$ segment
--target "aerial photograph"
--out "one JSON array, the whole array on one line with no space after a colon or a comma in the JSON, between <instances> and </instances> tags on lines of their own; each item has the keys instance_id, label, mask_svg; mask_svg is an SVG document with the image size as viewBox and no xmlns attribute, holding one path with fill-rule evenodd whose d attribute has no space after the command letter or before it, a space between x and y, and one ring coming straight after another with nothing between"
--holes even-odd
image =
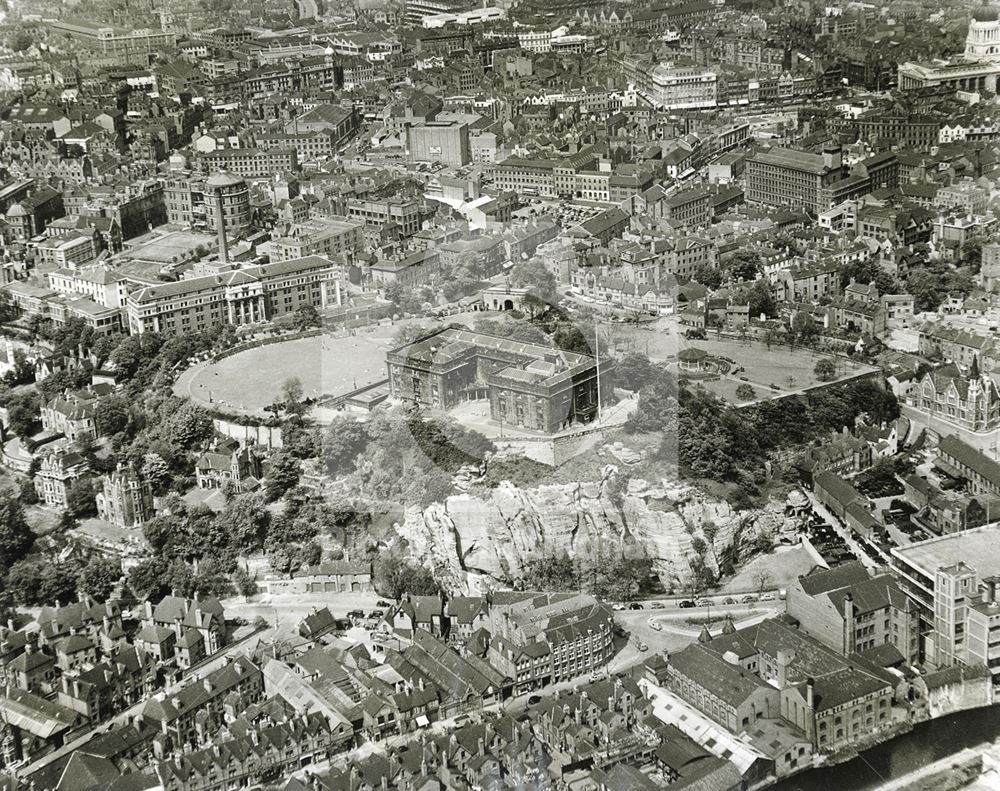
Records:
<instances>
[{"instance_id":1,"label":"aerial photograph","mask_svg":"<svg viewBox=\"0 0 1000 791\"><path fill-rule=\"evenodd\" d=\"M1000 791L1000 0L0 0L0 791Z\"/></svg>"}]
</instances>

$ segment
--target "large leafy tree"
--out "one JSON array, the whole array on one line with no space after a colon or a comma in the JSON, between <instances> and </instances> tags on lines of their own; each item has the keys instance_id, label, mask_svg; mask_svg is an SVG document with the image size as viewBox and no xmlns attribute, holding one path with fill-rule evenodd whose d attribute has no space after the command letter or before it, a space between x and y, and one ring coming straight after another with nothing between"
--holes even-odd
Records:
<instances>
[{"instance_id":1,"label":"large leafy tree","mask_svg":"<svg viewBox=\"0 0 1000 791\"><path fill-rule=\"evenodd\" d=\"M0 492L0 573L7 570L13 564L24 557L34 544L35 536L28 524L21 504L11 492Z\"/></svg>"},{"instance_id":2,"label":"large leafy tree","mask_svg":"<svg viewBox=\"0 0 1000 791\"><path fill-rule=\"evenodd\" d=\"M41 401L37 393L30 391L15 394L8 400L7 405L9 426L13 433L22 439L27 439L41 430L40 413Z\"/></svg>"},{"instance_id":3,"label":"large leafy tree","mask_svg":"<svg viewBox=\"0 0 1000 791\"><path fill-rule=\"evenodd\" d=\"M98 434L102 436L111 436L124 432L129 425L130 413L128 400L121 395L113 394L100 399L95 406L95 421Z\"/></svg>"},{"instance_id":4,"label":"large leafy tree","mask_svg":"<svg viewBox=\"0 0 1000 791\"><path fill-rule=\"evenodd\" d=\"M231 500L217 517L217 522L228 539L230 546L239 551L249 552L262 548L270 522L270 512L266 510L263 493L247 493L239 495Z\"/></svg>"},{"instance_id":5,"label":"large leafy tree","mask_svg":"<svg viewBox=\"0 0 1000 791\"><path fill-rule=\"evenodd\" d=\"M760 271L761 257L758 252L751 250L739 250L726 264L731 279L748 282L756 279Z\"/></svg>"},{"instance_id":6,"label":"large leafy tree","mask_svg":"<svg viewBox=\"0 0 1000 791\"><path fill-rule=\"evenodd\" d=\"M100 602L104 602L122 577L121 561L115 558L108 558L95 556L82 568L77 578L77 585L80 592L88 594Z\"/></svg>"},{"instance_id":7,"label":"large leafy tree","mask_svg":"<svg viewBox=\"0 0 1000 791\"><path fill-rule=\"evenodd\" d=\"M532 258L527 260L516 263L511 271L511 280L516 286L528 289L532 296L543 303L551 303L555 300L557 283L555 277L540 258Z\"/></svg>"},{"instance_id":8,"label":"large leafy tree","mask_svg":"<svg viewBox=\"0 0 1000 791\"><path fill-rule=\"evenodd\" d=\"M829 358L823 358L818 360L815 366L814 371L815 376L821 381L832 381L836 376L836 365L835 361Z\"/></svg>"},{"instance_id":9,"label":"large leafy tree","mask_svg":"<svg viewBox=\"0 0 1000 791\"><path fill-rule=\"evenodd\" d=\"M165 440L182 449L193 449L201 445L210 439L213 433L213 422L211 416L197 405L186 401L168 417L163 427Z\"/></svg>"},{"instance_id":10,"label":"large leafy tree","mask_svg":"<svg viewBox=\"0 0 1000 791\"><path fill-rule=\"evenodd\" d=\"M351 471L358 456L364 449L367 443L366 425L355 419L337 416L329 425L323 435L321 453L330 473L336 475Z\"/></svg>"},{"instance_id":11,"label":"large leafy tree","mask_svg":"<svg viewBox=\"0 0 1000 791\"><path fill-rule=\"evenodd\" d=\"M424 567L413 564L391 553L386 553L377 559L374 566L375 588L383 595L399 600L405 592L415 595L435 595L440 592L440 587L429 570Z\"/></svg>"},{"instance_id":12,"label":"large leafy tree","mask_svg":"<svg viewBox=\"0 0 1000 791\"><path fill-rule=\"evenodd\" d=\"M267 499L273 501L278 499L298 483L301 472L301 461L285 450L275 452L271 457L266 480L266 489Z\"/></svg>"},{"instance_id":13,"label":"large leafy tree","mask_svg":"<svg viewBox=\"0 0 1000 791\"><path fill-rule=\"evenodd\" d=\"M665 369L652 363L645 355L635 352L630 352L618 361L615 368L616 385L628 390L637 391L654 383L658 378L666 373Z\"/></svg>"},{"instance_id":14,"label":"large leafy tree","mask_svg":"<svg viewBox=\"0 0 1000 791\"><path fill-rule=\"evenodd\" d=\"M74 516L78 518L85 518L97 516L96 495L96 486L91 478L80 478L71 485L66 494L67 510Z\"/></svg>"},{"instance_id":15,"label":"large leafy tree","mask_svg":"<svg viewBox=\"0 0 1000 791\"><path fill-rule=\"evenodd\" d=\"M13 565L7 573L5 587L19 604L28 606L41 605L53 605L58 602L65 603L76 598L77 575L74 569L64 564L54 563L50 560L24 559Z\"/></svg>"}]
</instances>

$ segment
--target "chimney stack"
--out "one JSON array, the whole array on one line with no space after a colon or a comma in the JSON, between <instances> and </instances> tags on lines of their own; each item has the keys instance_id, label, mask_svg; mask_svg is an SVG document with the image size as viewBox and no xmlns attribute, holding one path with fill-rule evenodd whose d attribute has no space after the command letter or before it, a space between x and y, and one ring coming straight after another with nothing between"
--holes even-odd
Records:
<instances>
[{"instance_id":1,"label":"chimney stack","mask_svg":"<svg viewBox=\"0 0 1000 791\"><path fill-rule=\"evenodd\" d=\"M853 596L848 592L844 597L843 604L844 602L844 655L854 652L855 648L854 623L854 613Z\"/></svg>"},{"instance_id":2,"label":"chimney stack","mask_svg":"<svg viewBox=\"0 0 1000 791\"><path fill-rule=\"evenodd\" d=\"M788 682L788 668L794 658L794 653L785 649L779 649L776 656L777 668L777 681L780 689L784 689Z\"/></svg>"}]
</instances>

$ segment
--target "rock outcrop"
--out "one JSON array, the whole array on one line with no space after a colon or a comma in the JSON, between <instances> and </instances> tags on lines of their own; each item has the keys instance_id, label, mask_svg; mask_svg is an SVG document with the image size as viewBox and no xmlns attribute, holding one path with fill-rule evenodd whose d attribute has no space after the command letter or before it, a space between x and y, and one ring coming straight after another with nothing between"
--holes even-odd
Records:
<instances>
[{"instance_id":1,"label":"rock outcrop","mask_svg":"<svg viewBox=\"0 0 1000 791\"><path fill-rule=\"evenodd\" d=\"M709 499L697 488L676 483L653 484L633 478L624 493L610 485L617 471L609 465L600 481L521 488L505 483L493 490L487 498L468 494L455 495L422 511L412 509L397 529L416 558L434 568L447 586L459 591L475 592L491 584L510 585L522 575L525 565L533 559L567 553L574 558L595 554L598 546L642 551L654 561L654 567L667 587L683 585L691 576L690 560L696 556L694 540L698 536L710 546L704 553L705 564L717 571L720 557L743 558L748 548L766 545L791 526L778 502L760 510L734 512L727 503ZM715 527L706 531L702 528L710 523Z\"/></svg>"}]
</instances>

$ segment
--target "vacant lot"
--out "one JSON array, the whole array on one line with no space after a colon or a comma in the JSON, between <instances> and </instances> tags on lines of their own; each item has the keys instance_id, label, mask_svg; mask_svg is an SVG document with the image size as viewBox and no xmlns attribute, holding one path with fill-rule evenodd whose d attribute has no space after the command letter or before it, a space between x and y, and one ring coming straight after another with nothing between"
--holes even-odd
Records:
<instances>
[{"instance_id":1,"label":"vacant lot","mask_svg":"<svg viewBox=\"0 0 1000 791\"><path fill-rule=\"evenodd\" d=\"M785 588L799 577L806 574L816 565L816 561L802 545L778 547L770 553L757 556L743 567L731 578L724 580L719 590L720 593L749 591L760 589L762 580L764 589Z\"/></svg>"}]
</instances>

